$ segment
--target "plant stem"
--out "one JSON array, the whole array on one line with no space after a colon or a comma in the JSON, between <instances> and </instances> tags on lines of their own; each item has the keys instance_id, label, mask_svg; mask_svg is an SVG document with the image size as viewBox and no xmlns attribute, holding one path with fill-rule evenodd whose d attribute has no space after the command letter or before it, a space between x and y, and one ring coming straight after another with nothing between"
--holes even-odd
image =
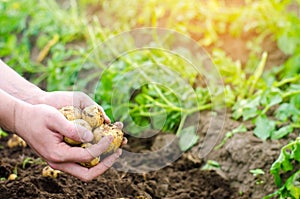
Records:
<instances>
[{"instance_id":1,"label":"plant stem","mask_svg":"<svg viewBox=\"0 0 300 199\"><path fill-rule=\"evenodd\" d=\"M251 96L252 95L254 91L256 86L259 79L262 75L265 67L268 55L267 52L265 52L262 54L262 58L254 74L254 78L252 82L251 81L251 85L249 91L248 96Z\"/></svg>"},{"instance_id":2,"label":"plant stem","mask_svg":"<svg viewBox=\"0 0 300 199\"><path fill-rule=\"evenodd\" d=\"M177 137L180 137L182 128L183 128L184 123L188 115L187 114L183 114L182 117L182 119L181 120L178 128L176 134Z\"/></svg>"},{"instance_id":3,"label":"plant stem","mask_svg":"<svg viewBox=\"0 0 300 199\"><path fill-rule=\"evenodd\" d=\"M297 76L289 78L283 79L283 80L279 82L275 82L274 85L276 87L280 87L288 83L292 83L296 81L300 80L300 75L297 75Z\"/></svg>"},{"instance_id":4,"label":"plant stem","mask_svg":"<svg viewBox=\"0 0 300 199\"><path fill-rule=\"evenodd\" d=\"M300 90L293 90L295 91L290 91L283 94L282 97L282 98L286 98L291 97L291 96L300 94Z\"/></svg>"}]
</instances>

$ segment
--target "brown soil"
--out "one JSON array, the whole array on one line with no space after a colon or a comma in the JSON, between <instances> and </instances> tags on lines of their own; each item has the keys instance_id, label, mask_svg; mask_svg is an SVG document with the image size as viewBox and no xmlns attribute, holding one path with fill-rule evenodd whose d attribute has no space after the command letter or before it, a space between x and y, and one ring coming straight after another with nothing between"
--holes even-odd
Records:
<instances>
[{"instance_id":1,"label":"brown soil","mask_svg":"<svg viewBox=\"0 0 300 199\"><path fill-rule=\"evenodd\" d=\"M278 156L279 150L283 143L275 141L269 141L263 142L253 136L251 132L236 135L232 138L219 150L212 151L208 156L200 160L197 154L200 146L196 146L189 152L182 154L178 160L161 169L143 174L126 172L122 172L112 168L103 175L88 183L85 183L67 174L61 173L57 179L53 179L49 177L43 177L41 173L45 164L35 163L29 163L23 168L22 163L26 157L30 157L36 160L38 158L30 148L8 148L6 144L8 137L0 139L0 145L4 147L0 151L1 158L0 165L0 177L5 178L17 168L18 176L16 180L11 181L2 179L0 182L0 198L79 198L179 198L217 199L260 198L269 193L273 192L276 188L268 171L272 163ZM166 144L168 140L173 139L171 135L159 135L151 138L133 138L129 137L129 144L124 148L126 151L141 152L154 150ZM221 165L221 169L210 171L200 170L208 159L217 161ZM199 133L202 138L205 134L209 117L209 112L201 115ZM227 115L223 132L224 133L236 127L241 123L231 120ZM267 173L258 179L251 174L249 170L259 168L263 170ZM126 157L122 157L120 161L126 161ZM258 180L264 181L262 184L257 184ZM249 129L252 128L251 124L246 124ZM170 149L176 153L177 149Z\"/></svg>"}]
</instances>

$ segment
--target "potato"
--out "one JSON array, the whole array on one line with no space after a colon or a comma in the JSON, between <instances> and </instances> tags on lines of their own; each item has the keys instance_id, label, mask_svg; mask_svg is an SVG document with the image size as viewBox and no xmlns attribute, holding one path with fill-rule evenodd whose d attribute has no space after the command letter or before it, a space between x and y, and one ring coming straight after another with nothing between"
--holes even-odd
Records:
<instances>
[{"instance_id":1,"label":"potato","mask_svg":"<svg viewBox=\"0 0 300 199\"><path fill-rule=\"evenodd\" d=\"M47 166L43 168L42 172L42 176L46 177L57 178L59 174L60 172L61 174L61 171L52 169L50 166Z\"/></svg>"},{"instance_id":2,"label":"potato","mask_svg":"<svg viewBox=\"0 0 300 199\"><path fill-rule=\"evenodd\" d=\"M116 125L112 124L105 124L93 130L94 137L93 142L95 144L99 142L104 136L113 135L114 139L110 146L108 148L104 153L107 153L114 152L121 146L123 139L123 133Z\"/></svg>"},{"instance_id":3,"label":"potato","mask_svg":"<svg viewBox=\"0 0 300 199\"><path fill-rule=\"evenodd\" d=\"M13 173L9 175L8 180L15 180L17 177L17 175Z\"/></svg>"},{"instance_id":4,"label":"potato","mask_svg":"<svg viewBox=\"0 0 300 199\"><path fill-rule=\"evenodd\" d=\"M97 105L93 105L88 107L87 107L83 110L82 115L82 119L83 119L89 123L92 128L95 128L101 126L104 122L104 116L102 112L98 106Z\"/></svg>"},{"instance_id":5,"label":"potato","mask_svg":"<svg viewBox=\"0 0 300 199\"><path fill-rule=\"evenodd\" d=\"M63 107L59 110L66 118L66 119L71 121L72 120L81 119L82 117L82 115L81 110L75 107L71 106L65 106L67 107Z\"/></svg>"},{"instance_id":6,"label":"potato","mask_svg":"<svg viewBox=\"0 0 300 199\"><path fill-rule=\"evenodd\" d=\"M80 125L86 128L94 134L94 140L90 143L84 143L71 139L67 137L63 137L65 142L72 146L79 146L83 148L86 148L92 145L97 143L105 136L110 135L114 135L114 140L108 148L104 153L104 155L111 152L115 152L121 145L123 140L123 133L118 125L112 124L105 124L105 121L103 113L100 108L96 104L91 106L87 107L83 110L80 110L76 108L71 106L67 106L60 109L60 112L69 120L77 125ZM89 162L80 162L79 164L83 166L88 168L92 167L96 165L100 162L100 156L95 158Z\"/></svg>"},{"instance_id":7,"label":"potato","mask_svg":"<svg viewBox=\"0 0 300 199\"><path fill-rule=\"evenodd\" d=\"M90 131L92 131L92 128L91 127L85 120L81 119L78 119L70 121L76 125L79 125L84 127ZM73 146L78 145L82 144L80 143L82 142L76 141L67 137L64 137L64 141Z\"/></svg>"},{"instance_id":8,"label":"potato","mask_svg":"<svg viewBox=\"0 0 300 199\"><path fill-rule=\"evenodd\" d=\"M100 157L97 157L95 158L89 162L81 162L80 165L81 165L88 168L95 166L100 162ZM84 143L80 146L83 148L87 148L93 144L88 143Z\"/></svg>"},{"instance_id":9,"label":"potato","mask_svg":"<svg viewBox=\"0 0 300 199\"><path fill-rule=\"evenodd\" d=\"M13 135L7 142L8 147L10 148L19 147L17 146L22 147L26 147L27 145L27 144L22 138L15 134L13 134Z\"/></svg>"}]
</instances>

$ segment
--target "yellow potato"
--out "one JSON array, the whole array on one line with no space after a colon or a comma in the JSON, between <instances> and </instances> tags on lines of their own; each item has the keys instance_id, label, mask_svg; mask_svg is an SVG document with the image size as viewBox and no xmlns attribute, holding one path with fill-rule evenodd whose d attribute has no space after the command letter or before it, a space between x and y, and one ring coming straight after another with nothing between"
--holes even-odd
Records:
<instances>
[{"instance_id":1,"label":"yellow potato","mask_svg":"<svg viewBox=\"0 0 300 199\"><path fill-rule=\"evenodd\" d=\"M70 122L74 123L75 125L79 125L84 127L90 131L92 131L92 128L91 127L85 120L81 119L77 119ZM67 137L64 137L64 141L73 146L78 145L82 144L80 143L82 142L76 141Z\"/></svg>"},{"instance_id":2,"label":"yellow potato","mask_svg":"<svg viewBox=\"0 0 300 199\"><path fill-rule=\"evenodd\" d=\"M81 119L82 116L80 115L82 115L81 110L75 107L71 106L65 106L67 107L63 107L59 110L66 118L66 119L71 121L72 120Z\"/></svg>"},{"instance_id":3,"label":"yellow potato","mask_svg":"<svg viewBox=\"0 0 300 199\"><path fill-rule=\"evenodd\" d=\"M93 132L94 136L93 143L97 143L105 136L112 135L114 138L113 142L111 144L108 148L104 153L114 152L121 146L123 139L123 133L116 125L112 124L105 124L95 129L94 130Z\"/></svg>"},{"instance_id":4,"label":"yellow potato","mask_svg":"<svg viewBox=\"0 0 300 199\"><path fill-rule=\"evenodd\" d=\"M8 180L15 180L17 177L17 175L13 173L9 175Z\"/></svg>"},{"instance_id":5,"label":"yellow potato","mask_svg":"<svg viewBox=\"0 0 300 199\"><path fill-rule=\"evenodd\" d=\"M82 119L83 119L89 123L92 128L95 128L101 126L104 122L104 116L102 112L98 106L97 105L93 105L88 107L87 107L83 110L82 115Z\"/></svg>"},{"instance_id":6,"label":"yellow potato","mask_svg":"<svg viewBox=\"0 0 300 199\"><path fill-rule=\"evenodd\" d=\"M88 168L95 166L100 162L100 157L97 157L95 158L89 162L81 162L80 165L81 165ZM80 146L83 148L87 148L93 144L88 143L84 143Z\"/></svg>"},{"instance_id":7,"label":"yellow potato","mask_svg":"<svg viewBox=\"0 0 300 199\"><path fill-rule=\"evenodd\" d=\"M8 147L11 148L18 147L18 146L22 147L26 147L27 145L27 144L22 138L15 134L13 134L13 135L7 142Z\"/></svg>"},{"instance_id":8,"label":"yellow potato","mask_svg":"<svg viewBox=\"0 0 300 199\"><path fill-rule=\"evenodd\" d=\"M60 172L61 174L61 171L52 169L50 166L47 166L43 168L42 172L42 176L46 177L57 178L59 174Z\"/></svg>"}]
</instances>

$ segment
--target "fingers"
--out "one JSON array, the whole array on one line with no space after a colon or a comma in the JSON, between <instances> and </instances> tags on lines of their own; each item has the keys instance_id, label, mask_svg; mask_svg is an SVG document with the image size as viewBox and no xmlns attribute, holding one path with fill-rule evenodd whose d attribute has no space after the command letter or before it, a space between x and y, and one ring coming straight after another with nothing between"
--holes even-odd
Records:
<instances>
[{"instance_id":1,"label":"fingers","mask_svg":"<svg viewBox=\"0 0 300 199\"><path fill-rule=\"evenodd\" d=\"M123 128L123 123L121 122L115 122L114 124L118 129L122 130Z\"/></svg>"},{"instance_id":2,"label":"fingers","mask_svg":"<svg viewBox=\"0 0 300 199\"><path fill-rule=\"evenodd\" d=\"M126 137L123 137L122 144L122 145L126 145L128 141Z\"/></svg>"},{"instance_id":3,"label":"fingers","mask_svg":"<svg viewBox=\"0 0 300 199\"><path fill-rule=\"evenodd\" d=\"M100 156L102 153L106 151L106 150L112 142L114 139L114 137L110 135L111 136L107 136L101 139L98 143L91 146L85 149L91 156L93 158Z\"/></svg>"},{"instance_id":4,"label":"fingers","mask_svg":"<svg viewBox=\"0 0 300 199\"><path fill-rule=\"evenodd\" d=\"M68 173L86 182L90 181L98 176L99 176L109 169L115 162L120 156L122 154L122 150L120 148L117 152L109 156L103 160L97 165L91 168L87 168L83 167L78 164L74 163L56 163L48 162L49 166L50 166L54 169L60 170L64 172Z\"/></svg>"},{"instance_id":5,"label":"fingers","mask_svg":"<svg viewBox=\"0 0 300 199\"><path fill-rule=\"evenodd\" d=\"M113 136L107 136L102 139L96 144L92 145L91 146L87 148L77 147L71 147L64 143L61 143L60 147L55 150L52 152L52 156L48 158L50 161L59 163L66 162L88 162L95 158L95 157L99 157L109 146L113 140Z\"/></svg>"},{"instance_id":6,"label":"fingers","mask_svg":"<svg viewBox=\"0 0 300 199\"><path fill-rule=\"evenodd\" d=\"M89 130L82 126L78 124L74 123L72 123L66 119L63 115L58 112L55 117L56 117L55 120L56 121L50 122L49 121L50 129L60 133L61 134L73 140L79 141L82 142L88 142L92 141L93 137L93 134Z\"/></svg>"}]
</instances>

